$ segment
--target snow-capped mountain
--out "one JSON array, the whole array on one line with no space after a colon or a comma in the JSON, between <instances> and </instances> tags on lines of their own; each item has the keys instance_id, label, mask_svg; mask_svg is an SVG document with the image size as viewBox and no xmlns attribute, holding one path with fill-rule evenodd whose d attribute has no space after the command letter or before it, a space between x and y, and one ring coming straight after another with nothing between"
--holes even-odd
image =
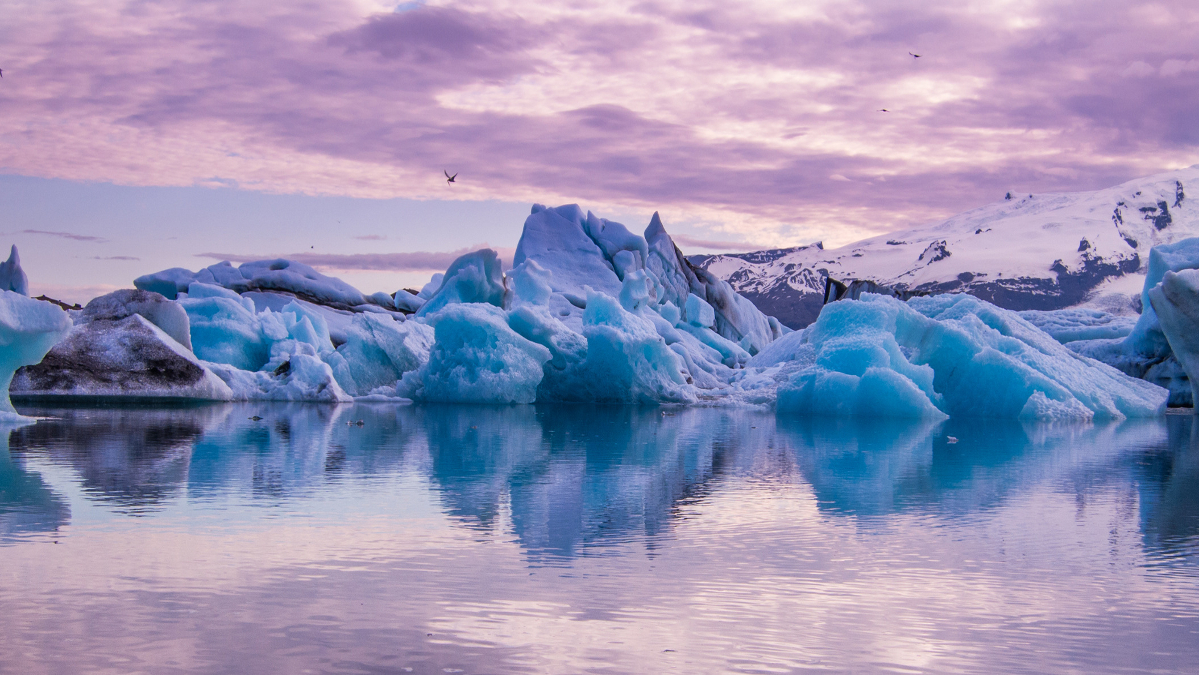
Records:
<instances>
[{"instance_id":1,"label":"snow-capped mountain","mask_svg":"<svg viewBox=\"0 0 1200 675\"><path fill-rule=\"evenodd\" d=\"M867 280L900 289L931 292L962 291L1008 309L1056 309L1088 303L1117 314L1135 312L1151 247L1198 235L1199 166L1134 180L1100 191L1052 194L1007 194L1005 199L958 215L938 224L878 236L828 251L821 244L748 253L688 257L695 265L726 281L764 312L797 329L816 319L822 306L827 276L839 281Z\"/></svg>"}]
</instances>

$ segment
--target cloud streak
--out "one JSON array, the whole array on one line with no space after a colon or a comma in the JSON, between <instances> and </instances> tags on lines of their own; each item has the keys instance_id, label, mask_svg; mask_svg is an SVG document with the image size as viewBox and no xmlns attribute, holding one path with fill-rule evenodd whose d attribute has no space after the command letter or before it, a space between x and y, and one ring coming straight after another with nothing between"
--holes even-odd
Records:
<instances>
[{"instance_id":1,"label":"cloud streak","mask_svg":"<svg viewBox=\"0 0 1200 675\"><path fill-rule=\"evenodd\" d=\"M52 236L77 241L100 243L104 243L108 241L107 239L100 237L60 231L51 231L32 229L20 230L24 234L32 234Z\"/></svg>"},{"instance_id":2,"label":"cloud streak","mask_svg":"<svg viewBox=\"0 0 1200 675\"><path fill-rule=\"evenodd\" d=\"M426 272L442 272L461 255L485 248L493 248L500 256L505 268L510 267L515 249L490 247L482 245L448 252L417 252L353 254L299 253L280 256L247 255L211 252L197 254L198 257L241 263L282 258L302 263L319 269L345 271Z\"/></svg>"},{"instance_id":3,"label":"cloud streak","mask_svg":"<svg viewBox=\"0 0 1200 675\"><path fill-rule=\"evenodd\" d=\"M530 0L465 0L446 7L435 1L401 13L369 12L351 0L264 9L226 0L207 3L67 2L0 11L8 54L4 87L7 134L0 142L0 170L30 175L139 184L224 184L259 190L378 197L584 202L593 207L652 208L780 243L798 238L841 239L937 218L994 200L1011 188L1035 192L1091 189L1194 162L1198 143L1197 6L1184 0L1151 4L1098 0L1025 3L1018 12L1002 5L915 0L784 3L674 3L663 0L554 6ZM443 167L463 172L455 186L441 179Z\"/></svg>"}]
</instances>

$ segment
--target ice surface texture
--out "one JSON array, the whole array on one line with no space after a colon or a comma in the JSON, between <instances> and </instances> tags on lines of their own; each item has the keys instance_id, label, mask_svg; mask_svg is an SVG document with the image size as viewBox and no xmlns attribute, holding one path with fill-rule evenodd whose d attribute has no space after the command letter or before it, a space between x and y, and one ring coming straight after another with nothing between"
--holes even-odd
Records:
<instances>
[{"instance_id":1,"label":"ice surface texture","mask_svg":"<svg viewBox=\"0 0 1200 675\"><path fill-rule=\"evenodd\" d=\"M49 350L71 330L72 324L65 311L50 303L31 299L11 290L0 290L0 383L4 395L0 402L0 423L20 422L23 418L14 411L9 398L9 386L17 369L24 366L38 363Z\"/></svg>"},{"instance_id":2,"label":"ice surface texture","mask_svg":"<svg viewBox=\"0 0 1200 675\"><path fill-rule=\"evenodd\" d=\"M1187 269L1177 273L1166 270L1161 282L1148 291L1148 296L1175 357L1182 366L1190 381L1193 405L1200 399L1197 393L1198 376L1197 367L1198 331L1198 304L1200 300L1198 293L1198 277L1200 273L1197 269Z\"/></svg>"},{"instance_id":3,"label":"ice surface texture","mask_svg":"<svg viewBox=\"0 0 1200 675\"><path fill-rule=\"evenodd\" d=\"M17 247L13 244L8 260L0 263L0 290L11 291L28 297L28 279L20 263Z\"/></svg>"},{"instance_id":4,"label":"ice surface texture","mask_svg":"<svg viewBox=\"0 0 1200 675\"><path fill-rule=\"evenodd\" d=\"M810 329L785 337L776 347L751 361L751 366L779 364L779 354L790 347L793 359L812 361L778 390L778 410L782 413L916 417L972 416L1061 420L1115 419L1159 414L1165 404L1166 392L1148 383L1128 377L1102 364L1080 358L1018 315L964 294L912 299L907 303L883 296L865 295L861 300L828 304Z\"/></svg>"},{"instance_id":5,"label":"ice surface texture","mask_svg":"<svg viewBox=\"0 0 1200 675\"><path fill-rule=\"evenodd\" d=\"M1190 238L1167 245L1157 246L1151 250L1147 274L1143 288L1144 303L1141 315L1129 334L1124 339L1107 339L1081 340L1070 343L1070 348L1078 353L1106 363L1131 376L1141 378L1167 388L1170 392L1169 404L1173 406L1193 406L1196 401L1193 394L1194 378L1189 378L1178 354L1170 343L1151 299L1167 275L1200 267L1200 239ZM1194 324L1191 343L1196 344ZM1177 334L1177 340L1183 337Z\"/></svg>"}]
</instances>

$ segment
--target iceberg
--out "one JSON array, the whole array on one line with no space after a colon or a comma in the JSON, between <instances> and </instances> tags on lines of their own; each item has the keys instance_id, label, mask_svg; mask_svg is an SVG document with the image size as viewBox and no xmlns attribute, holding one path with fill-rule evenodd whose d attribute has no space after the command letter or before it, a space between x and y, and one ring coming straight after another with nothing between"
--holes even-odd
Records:
<instances>
[{"instance_id":1,"label":"iceberg","mask_svg":"<svg viewBox=\"0 0 1200 675\"><path fill-rule=\"evenodd\" d=\"M365 396L381 388L394 388L405 373L416 370L428 361L434 338L434 328L416 321L397 322L389 317L375 314L361 314L354 317L345 342L323 359L331 366L334 377L346 392L354 396Z\"/></svg>"},{"instance_id":2,"label":"iceberg","mask_svg":"<svg viewBox=\"0 0 1200 675\"><path fill-rule=\"evenodd\" d=\"M543 375L542 366L552 358L548 349L524 338L509 327L505 311L491 304L477 303L451 304L428 319L434 330L434 342L427 362L400 386L413 398L429 401L485 403L533 403Z\"/></svg>"},{"instance_id":3,"label":"iceberg","mask_svg":"<svg viewBox=\"0 0 1200 675\"><path fill-rule=\"evenodd\" d=\"M189 319L187 313L180 304L169 300L161 294L140 290L123 289L91 300L83 309L76 323L86 323L97 320L118 321L135 314L139 315L156 326L178 343L188 350L192 349Z\"/></svg>"},{"instance_id":4,"label":"iceberg","mask_svg":"<svg viewBox=\"0 0 1200 675\"><path fill-rule=\"evenodd\" d=\"M793 370L787 382L779 387L777 410L782 413L939 418L949 416L1062 420L1117 419L1158 415L1166 404L1165 390L1075 354L1017 314L966 295L945 295L900 301L893 298L867 294L857 301L833 303L824 307L816 322L800 333L790 334L750 361L751 367Z\"/></svg>"},{"instance_id":5,"label":"iceberg","mask_svg":"<svg viewBox=\"0 0 1200 675\"><path fill-rule=\"evenodd\" d=\"M72 324L66 312L51 303L30 299L23 294L10 290L0 290L0 354L4 355L0 362L0 383L4 395L0 402L0 423L19 423L26 419L15 412L9 397L9 387L16 372L20 367L38 363L49 350L71 330Z\"/></svg>"},{"instance_id":6,"label":"iceberg","mask_svg":"<svg viewBox=\"0 0 1200 675\"><path fill-rule=\"evenodd\" d=\"M1050 335L1062 344L1083 340L1112 339L1124 338L1131 333L1136 323L1136 319L1126 316L1115 315L1098 309L1082 307L1074 307L1065 309L1044 311L1036 310L1018 311L1019 316Z\"/></svg>"},{"instance_id":7,"label":"iceberg","mask_svg":"<svg viewBox=\"0 0 1200 675\"><path fill-rule=\"evenodd\" d=\"M14 244L11 249L9 258L4 262L0 262L0 289L17 293L24 296L28 296L28 278L21 266L17 248Z\"/></svg>"},{"instance_id":8,"label":"iceberg","mask_svg":"<svg viewBox=\"0 0 1200 675\"><path fill-rule=\"evenodd\" d=\"M1154 289L1160 287L1166 275L1200 267L1200 239L1194 237L1170 244L1157 246L1150 251L1148 270L1142 292L1142 313L1128 335L1123 338L1080 340L1068 344L1073 351L1108 364L1133 377L1141 378L1168 389L1170 393L1169 406L1194 406L1196 402L1189 379L1163 328L1151 299Z\"/></svg>"},{"instance_id":9,"label":"iceberg","mask_svg":"<svg viewBox=\"0 0 1200 675\"><path fill-rule=\"evenodd\" d=\"M182 268L173 268L142 276L133 281L136 288L160 293L169 299L176 299L180 293L190 294L190 286L194 283L222 287L239 294L251 292L280 294L307 301L313 304L349 311L368 311L372 308L395 312L397 306L393 297L385 293L366 295L340 279L323 275L307 265L284 259L247 262L236 268L226 261L208 267L194 273Z\"/></svg>"},{"instance_id":10,"label":"iceberg","mask_svg":"<svg viewBox=\"0 0 1200 675\"><path fill-rule=\"evenodd\" d=\"M1198 291L1198 280L1200 273L1197 269L1187 269L1177 273L1166 270L1161 282L1149 290L1148 297L1175 358L1182 366L1190 382L1194 413L1196 402L1200 401L1197 391L1198 377L1197 351L1200 328L1198 313L1200 298Z\"/></svg>"},{"instance_id":11,"label":"iceberg","mask_svg":"<svg viewBox=\"0 0 1200 675\"><path fill-rule=\"evenodd\" d=\"M227 401L233 398L230 388L186 348L160 328L139 314L130 314L120 319L96 318L76 325L62 341L54 345L40 362L20 368L12 382L11 392L15 397L52 397L69 396L184 399Z\"/></svg>"}]
</instances>

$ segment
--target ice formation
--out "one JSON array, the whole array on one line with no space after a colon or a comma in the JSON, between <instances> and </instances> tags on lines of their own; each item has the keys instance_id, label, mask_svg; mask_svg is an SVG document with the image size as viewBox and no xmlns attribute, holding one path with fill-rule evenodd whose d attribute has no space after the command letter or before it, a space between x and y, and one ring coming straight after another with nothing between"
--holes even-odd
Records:
<instances>
[{"instance_id":1,"label":"ice formation","mask_svg":"<svg viewBox=\"0 0 1200 675\"><path fill-rule=\"evenodd\" d=\"M228 262L222 262L194 272L180 268L172 268L137 278L133 283L139 289L157 292L173 300L180 293L188 293L192 282L226 288L237 293L258 292L285 294L317 304L344 310L368 311L371 306L390 312L397 309L393 298L385 293L365 295L342 280L320 274L308 265L283 259L248 262L235 268Z\"/></svg>"},{"instance_id":2,"label":"ice formation","mask_svg":"<svg viewBox=\"0 0 1200 675\"><path fill-rule=\"evenodd\" d=\"M826 306L813 326L787 337L752 360L749 365L796 371L779 389L777 406L781 413L922 417L963 416L1063 420L1108 419L1156 415L1162 410L1167 394L1162 389L1077 356L1016 314L969 296L955 294L901 301L883 296L866 295L859 301L834 303Z\"/></svg>"},{"instance_id":3,"label":"ice formation","mask_svg":"<svg viewBox=\"0 0 1200 675\"><path fill-rule=\"evenodd\" d=\"M1081 340L1070 343L1071 350L1110 365L1133 377L1141 378L1167 388L1171 392L1169 404L1173 406L1190 406L1195 404L1191 382L1167 338L1151 299L1154 289L1162 283L1166 274L1200 268L1200 239L1190 238L1166 245L1157 246L1150 251L1148 269L1142 291L1143 305L1141 315L1126 338Z\"/></svg>"},{"instance_id":4,"label":"ice formation","mask_svg":"<svg viewBox=\"0 0 1200 675\"><path fill-rule=\"evenodd\" d=\"M158 327L139 314L131 313L120 319L96 319L76 325L64 340L54 345L40 362L20 369L13 380L11 390L12 396L90 396L216 400L231 400L232 393L229 387L187 349Z\"/></svg>"},{"instance_id":5,"label":"ice formation","mask_svg":"<svg viewBox=\"0 0 1200 675\"><path fill-rule=\"evenodd\" d=\"M1062 344L1082 340L1111 339L1124 338L1131 333L1137 320L1127 316L1115 315L1098 309L1083 307L1073 307L1064 309L1047 311L1029 310L1017 313L1024 319L1050 335Z\"/></svg>"},{"instance_id":6,"label":"ice formation","mask_svg":"<svg viewBox=\"0 0 1200 675\"><path fill-rule=\"evenodd\" d=\"M66 312L51 303L33 300L20 293L9 290L0 290L0 353L4 355L0 363L0 385L3 397L0 401L0 423L20 422L24 418L16 413L9 400L9 386L16 371L21 367L38 363L51 348L71 330L71 322Z\"/></svg>"},{"instance_id":7,"label":"ice formation","mask_svg":"<svg viewBox=\"0 0 1200 675\"><path fill-rule=\"evenodd\" d=\"M11 291L28 297L28 279L20 263L17 247L13 244L8 260L0 263L0 290Z\"/></svg>"},{"instance_id":8,"label":"ice formation","mask_svg":"<svg viewBox=\"0 0 1200 675\"><path fill-rule=\"evenodd\" d=\"M1175 357L1182 366L1190 382L1194 410L1195 404L1200 398L1197 393L1198 377L1197 351L1198 347L1198 305L1200 298L1198 291L1198 278L1200 274L1197 269L1187 269L1177 273L1166 270L1161 282L1148 291L1149 300L1156 313L1162 330Z\"/></svg>"},{"instance_id":9,"label":"ice formation","mask_svg":"<svg viewBox=\"0 0 1200 675\"><path fill-rule=\"evenodd\" d=\"M526 221L511 270L505 275L496 252L486 249L465 254L418 292L365 295L306 266L281 260L215 265L200 271L168 270L138 279L137 286L174 295L174 302L143 290L120 292L91 303L80 315L78 332L108 330L92 341L105 344L137 339L174 348L176 358L196 366L221 386L213 397L339 402L355 397L502 404L567 401L637 404L773 404L781 415L860 415L940 419L950 415L1079 421L1153 415L1163 410L1165 390L1078 355L1066 347L1130 333L1124 341L1140 340L1130 321L1087 309L1027 313L1025 317L962 294L902 300L871 294L825 306L815 324L793 333L758 310L724 281L688 262L670 238L656 213L642 236L573 205L548 208L536 204ZM1178 265L1170 249L1157 253L1161 276ZM77 361L89 359L77 340L62 347ZM112 361L139 373L147 370L127 355Z\"/></svg>"}]
</instances>

